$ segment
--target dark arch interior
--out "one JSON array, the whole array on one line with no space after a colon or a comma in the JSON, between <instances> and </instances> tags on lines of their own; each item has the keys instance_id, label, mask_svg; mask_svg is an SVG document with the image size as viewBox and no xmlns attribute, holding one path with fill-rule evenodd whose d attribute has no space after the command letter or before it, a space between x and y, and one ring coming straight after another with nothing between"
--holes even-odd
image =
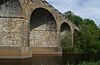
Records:
<instances>
[{"instance_id":1,"label":"dark arch interior","mask_svg":"<svg viewBox=\"0 0 100 65\"><path fill-rule=\"evenodd\" d=\"M65 22L63 23L62 24L60 29L60 33L62 46L66 47L70 47L71 45L71 29L69 25Z\"/></svg>"},{"instance_id":2,"label":"dark arch interior","mask_svg":"<svg viewBox=\"0 0 100 65\"><path fill-rule=\"evenodd\" d=\"M7 16L12 17L16 16L14 17L22 15L22 8L20 3L19 0L0 0L0 13L2 13L1 17L2 16Z\"/></svg>"},{"instance_id":3,"label":"dark arch interior","mask_svg":"<svg viewBox=\"0 0 100 65\"><path fill-rule=\"evenodd\" d=\"M74 44L74 46L77 46L79 44L77 42L79 41L79 37L80 35L79 31L78 31L75 29L73 34L74 36L73 40Z\"/></svg>"},{"instance_id":4,"label":"dark arch interior","mask_svg":"<svg viewBox=\"0 0 100 65\"><path fill-rule=\"evenodd\" d=\"M0 0L0 5L8 2L8 1L12 1L10 0Z\"/></svg>"},{"instance_id":5,"label":"dark arch interior","mask_svg":"<svg viewBox=\"0 0 100 65\"><path fill-rule=\"evenodd\" d=\"M17 0L0 0L0 5L4 5L3 4L11 2L11 3L16 2L20 2ZM10 3L9 5L11 5Z\"/></svg>"},{"instance_id":6,"label":"dark arch interior","mask_svg":"<svg viewBox=\"0 0 100 65\"><path fill-rule=\"evenodd\" d=\"M49 27L48 31L49 29L53 30L51 29L56 29L56 24L55 20L53 16L50 12L45 9L41 8L39 8L34 11L33 12L31 18L30 22L31 20L30 25L30 30L31 30L40 26L41 25L42 25L46 24L46 26L50 26ZM34 22L33 23L33 21L34 21ZM47 24L47 23L48 23L49 24ZM35 24L37 25L34 25ZM42 29L43 29L43 28L42 27Z\"/></svg>"},{"instance_id":7,"label":"dark arch interior","mask_svg":"<svg viewBox=\"0 0 100 65\"><path fill-rule=\"evenodd\" d=\"M71 30L69 25L65 22L61 24L60 32L61 36L62 39L64 36L69 34Z\"/></svg>"},{"instance_id":8,"label":"dark arch interior","mask_svg":"<svg viewBox=\"0 0 100 65\"><path fill-rule=\"evenodd\" d=\"M51 46L51 47L56 45L53 44L56 44L57 40L56 36L57 32L56 34L57 30L56 26L57 28L56 22L52 14L47 10L43 8L38 8L34 10L31 16L30 23L30 42L31 46L36 47L47 47Z\"/></svg>"},{"instance_id":9,"label":"dark arch interior","mask_svg":"<svg viewBox=\"0 0 100 65\"><path fill-rule=\"evenodd\" d=\"M70 31L71 30L69 25L65 22L61 25L60 33L61 32L66 31Z\"/></svg>"}]
</instances>

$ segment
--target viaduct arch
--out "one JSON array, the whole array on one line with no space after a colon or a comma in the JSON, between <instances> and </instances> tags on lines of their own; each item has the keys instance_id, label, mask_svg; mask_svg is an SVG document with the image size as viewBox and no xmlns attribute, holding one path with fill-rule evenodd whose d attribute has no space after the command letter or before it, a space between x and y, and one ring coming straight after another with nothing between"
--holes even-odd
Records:
<instances>
[{"instance_id":1,"label":"viaduct arch","mask_svg":"<svg viewBox=\"0 0 100 65\"><path fill-rule=\"evenodd\" d=\"M45 54L60 54L62 53L61 46L60 41L61 43L62 33L63 31L68 32L68 36L69 34L71 38L69 38L72 46L73 46L73 37L74 29L79 30L79 28L75 25L69 21L64 18L60 12L51 5L44 0L0 0L0 58L25 58L32 57L32 54L41 54L41 51L43 55L45 51ZM5 53L10 52L7 54Z\"/></svg>"},{"instance_id":2,"label":"viaduct arch","mask_svg":"<svg viewBox=\"0 0 100 65\"><path fill-rule=\"evenodd\" d=\"M63 47L71 47L72 45L71 32L71 28L69 24L65 22L64 22L61 24L60 33L61 38L60 36L61 39L61 42ZM67 43L67 44L66 45L66 43Z\"/></svg>"}]
</instances>

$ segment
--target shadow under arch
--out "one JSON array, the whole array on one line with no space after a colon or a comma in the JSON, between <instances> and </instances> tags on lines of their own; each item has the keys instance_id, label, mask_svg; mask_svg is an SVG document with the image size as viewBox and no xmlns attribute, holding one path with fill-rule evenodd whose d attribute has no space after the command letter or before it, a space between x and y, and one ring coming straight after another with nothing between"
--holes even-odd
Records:
<instances>
[{"instance_id":1,"label":"shadow under arch","mask_svg":"<svg viewBox=\"0 0 100 65\"><path fill-rule=\"evenodd\" d=\"M73 45L77 47L78 45L79 47L79 42L80 38L79 40L80 32L78 30L74 29L73 34Z\"/></svg>"},{"instance_id":2,"label":"shadow under arch","mask_svg":"<svg viewBox=\"0 0 100 65\"><path fill-rule=\"evenodd\" d=\"M64 47L70 48L72 45L72 40L71 36L72 38L71 33L71 29L69 25L67 24L69 23L63 22L61 25L60 30L61 42L62 47L66 48ZM64 49L63 48L63 50L64 50Z\"/></svg>"},{"instance_id":3,"label":"shadow under arch","mask_svg":"<svg viewBox=\"0 0 100 65\"><path fill-rule=\"evenodd\" d=\"M33 61L37 61L35 63L40 65L41 64L50 63L48 64L53 63L58 63L62 62L60 60L62 59L58 59L58 54L61 54L57 52L59 52L59 45L58 47L59 43L58 45L59 42L57 32L57 25L56 21L57 22L54 17L53 14L46 9L44 8L36 8L32 13L30 19L30 38L29 36L30 42L30 46L32 51ZM55 58L55 56L57 53L57 58ZM39 62L40 61L42 62Z\"/></svg>"},{"instance_id":4,"label":"shadow under arch","mask_svg":"<svg viewBox=\"0 0 100 65\"><path fill-rule=\"evenodd\" d=\"M57 38L57 25L54 17L47 9L43 8L36 8L32 13L30 19L30 46L33 47L39 47L37 48L44 47L56 47L57 43L58 43Z\"/></svg>"},{"instance_id":5,"label":"shadow under arch","mask_svg":"<svg viewBox=\"0 0 100 65\"><path fill-rule=\"evenodd\" d=\"M22 9L22 8L19 0L0 0L0 13L2 13L0 16L9 17L15 17L22 16L22 12L23 14Z\"/></svg>"}]
</instances>

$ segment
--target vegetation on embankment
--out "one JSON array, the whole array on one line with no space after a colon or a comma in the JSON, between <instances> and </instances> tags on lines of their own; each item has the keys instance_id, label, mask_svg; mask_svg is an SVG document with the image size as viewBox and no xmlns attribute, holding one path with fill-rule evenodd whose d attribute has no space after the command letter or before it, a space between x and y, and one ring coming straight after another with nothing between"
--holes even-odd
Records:
<instances>
[{"instance_id":1,"label":"vegetation on embankment","mask_svg":"<svg viewBox=\"0 0 100 65\"><path fill-rule=\"evenodd\" d=\"M81 17L74 14L73 12L69 11L67 12L66 12L63 14L65 17L66 18L75 24L80 28L80 31L77 31L77 37L75 37L74 42L74 47L70 48L69 48L65 46L63 48L64 52L68 52L66 51L71 52L86 53L100 53L100 27L96 25L94 21L90 19L84 19ZM65 39L61 41L67 41ZM66 42L62 44L68 44Z\"/></svg>"},{"instance_id":2,"label":"vegetation on embankment","mask_svg":"<svg viewBox=\"0 0 100 65\"><path fill-rule=\"evenodd\" d=\"M100 65L100 61L96 62L84 62L80 64L77 65Z\"/></svg>"}]
</instances>

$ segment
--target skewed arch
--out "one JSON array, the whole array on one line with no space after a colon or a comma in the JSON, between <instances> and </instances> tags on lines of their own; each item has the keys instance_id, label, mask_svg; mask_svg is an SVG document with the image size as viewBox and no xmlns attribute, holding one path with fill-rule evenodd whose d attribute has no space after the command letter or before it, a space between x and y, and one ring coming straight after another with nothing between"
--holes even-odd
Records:
<instances>
[{"instance_id":1,"label":"skewed arch","mask_svg":"<svg viewBox=\"0 0 100 65\"><path fill-rule=\"evenodd\" d=\"M71 28L69 24L65 22L64 22L61 24L60 31L61 43L62 47L71 47L72 43L72 39L71 36L72 38L71 33Z\"/></svg>"},{"instance_id":2,"label":"skewed arch","mask_svg":"<svg viewBox=\"0 0 100 65\"><path fill-rule=\"evenodd\" d=\"M30 46L33 47L56 47L58 41L57 40L57 26L56 21L54 17L47 9L43 8L36 8L32 13L30 20Z\"/></svg>"},{"instance_id":3,"label":"skewed arch","mask_svg":"<svg viewBox=\"0 0 100 65\"><path fill-rule=\"evenodd\" d=\"M74 29L73 34L73 44L74 46L78 46L79 44L79 40L80 32L76 29Z\"/></svg>"},{"instance_id":4,"label":"skewed arch","mask_svg":"<svg viewBox=\"0 0 100 65\"><path fill-rule=\"evenodd\" d=\"M39 7L41 8L36 8L32 13L30 19L30 29L31 30L34 28L38 27L39 24L40 25L47 23L47 21L46 23L47 20L52 21L54 22L48 22L50 24L52 24L52 26L50 26L50 29L54 30L53 29L55 30L57 27L57 23L54 17L51 12L50 13L47 9L43 8ZM33 19L34 21L39 20L40 19L40 21L41 19L40 24L39 22L32 22ZM37 23L38 25L32 26L34 25L31 25L32 24L34 24ZM44 22L41 22L43 20L45 20Z\"/></svg>"},{"instance_id":5,"label":"skewed arch","mask_svg":"<svg viewBox=\"0 0 100 65\"><path fill-rule=\"evenodd\" d=\"M0 13L3 13L0 15L8 17L18 17L19 15L19 17L23 15L22 13L23 13L21 4L19 0L0 0Z\"/></svg>"}]
</instances>

